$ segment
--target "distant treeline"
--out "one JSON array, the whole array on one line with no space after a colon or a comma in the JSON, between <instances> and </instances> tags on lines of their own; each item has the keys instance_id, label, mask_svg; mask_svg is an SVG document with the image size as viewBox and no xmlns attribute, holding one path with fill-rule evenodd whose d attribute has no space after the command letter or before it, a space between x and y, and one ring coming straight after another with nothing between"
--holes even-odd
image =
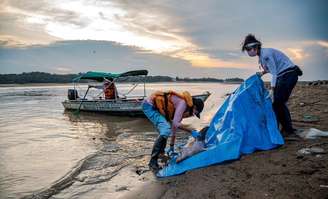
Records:
<instances>
[{"instance_id":1,"label":"distant treeline","mask_svg":"<svg viewBox=\"0 0 328 199\"><path fill-rule=\"evenodd\" d=\"M53 74L42 72L28 72L30 73L12 74L0 74L0 84L15 84L34 83L67 83L72 82L72 79L80 75L78 74L64 74L66 75L58 74Z\"/></svg>"},{"instance_id":2,"label":"distant treeline","mask_svg":"<svg viewBox=\"0 0 328 199\"><path fill-rule=\"evenodd\" d=\"M28 72L30 73L12 74L0 74L0 84L15 84L36 83L71 83L73 78L80 76L82 74L53 74L42 72ZM174 78L167 76L148 76L144 77L140 76L134 76L132 77L126 77L117 79L118 82L133 82L137 81L156 82L216 82L239 83L244 81L243 79L239 78L218 79L214 78L180 78L178 77ZM84 80L83 82L88 82Z\"/></svg>"},{"instance_id":3,"label":"distant treeline","mask_svg":"<svg viewBox=\"0 0 328 199\"><path fill-rule=\"evenodd\" d=\"M239 83L244 81L243 79L239 78L230 78L224 79L208 78L182 78L176 77L176 81L187 82L219 82L223 83L224 82L230 82L228 83L234 82Z\"/></svg>"}]
</instances>

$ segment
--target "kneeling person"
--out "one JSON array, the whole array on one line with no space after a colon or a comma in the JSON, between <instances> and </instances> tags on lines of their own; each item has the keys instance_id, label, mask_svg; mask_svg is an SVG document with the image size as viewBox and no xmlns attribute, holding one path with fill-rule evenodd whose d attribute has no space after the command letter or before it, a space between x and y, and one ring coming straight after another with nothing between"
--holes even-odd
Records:
<instances>
[{"instance_id":1,"label":"kneeling person","mask_svg":"<svg viewBox=\"0 0 328 199\"><path fill-rule=\"evenodd\" d=\"M203 101L200 99L192 98L189 92L185 91L181 94L173 91L163 92L158 91L154 93L147 99L143 103L143 110L148 119L155 125L160 134L156 140L153 147L151 157L149 164L150 169L156 171L159 169L158 160L159 155L163 153L165 149L168 137L172 134L171 139L170 147L173 149L175 141L175 134L178 128L192 133L192 129L188 128L181 123L182 119L185 118L190 117L194 115L200 118L200 113L202 112L204 105Z\"/></svg>"}]
</instances>

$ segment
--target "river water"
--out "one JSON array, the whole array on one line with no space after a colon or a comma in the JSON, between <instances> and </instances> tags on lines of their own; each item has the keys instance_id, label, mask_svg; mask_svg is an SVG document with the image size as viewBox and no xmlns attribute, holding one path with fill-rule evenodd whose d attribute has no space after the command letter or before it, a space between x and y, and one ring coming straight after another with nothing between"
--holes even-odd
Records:
<instances>
[{"instance_id":1,"label":"river water","mask_svg":"<svg viewBox=\"0 0 328 199\"><path fill-rule=\"evenodd\" d=\"M141 118L110 116L105 114L87 113L74 114L64 110L61 102L66 99L67 90L71 85L45 85L41 86L28 86L0 87L0 198L19 198L24 197L29 198L34 194L41 198L88 198L94 190L106 183L106 187L113 185L111 178L121 172L122 168L133 165L137 167L146 167L148 162L142 161L138 162L138 158L149 155L155 138L157 134L151 123L145 118ZM212 94L205 103L205 107L200 119L194 118L187 118L182 122L199 129L210 122L212 117L222 103L226 94L231 92L239 85L233 84L207 83L154 83L146 85L147 95L157 90L170 90L182 91L187 90L192 94L200 94L207 90ZM117 84L118 90L122 93L128 92L132 85L128 84ZM181 132L177 136L178 143L184 142L187 135ZM136 94L142 94L144 87L137 87ZM85 90L87 85L81 85L80 96ZM98 91L94 90L90 93L96 95ZM124 182L127 186L130 182Z\"/></svg>"}]
</instances>

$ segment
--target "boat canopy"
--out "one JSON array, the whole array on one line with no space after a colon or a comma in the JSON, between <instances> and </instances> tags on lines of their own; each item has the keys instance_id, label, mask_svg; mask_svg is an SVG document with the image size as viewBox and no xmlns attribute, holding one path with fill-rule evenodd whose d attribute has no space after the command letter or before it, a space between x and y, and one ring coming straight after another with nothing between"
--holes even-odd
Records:
<instances>
[{"instance_id":1,"label":"boat canopy","mask_svg":"<svg viewBox=\"0 0 328 199\"><path fill-rule=\"evenodd\" d=\"M82 80L80 79L85 79L94 80L100 82L101 82L105 79L113 79L121 77L134 76L148 75L148 71L146 70L133 70L135 71L130 71L123 73L113 73L103 72L89 71L73 79L73 82L76 82Z\"/></svg>"}]
</instances>

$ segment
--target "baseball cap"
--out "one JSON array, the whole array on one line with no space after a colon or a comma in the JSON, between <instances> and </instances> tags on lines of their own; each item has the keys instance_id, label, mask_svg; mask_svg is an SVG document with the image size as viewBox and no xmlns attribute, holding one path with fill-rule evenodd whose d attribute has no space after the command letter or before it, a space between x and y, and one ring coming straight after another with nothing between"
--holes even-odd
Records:
<instances>
[{"instance_id":1,"label":"baseball cap","mask_svg":"<svg viewBox=\"0 0 328 199\"><path fill-rule=\"evenodd\" d=\"M196 109L198 111L194 114L199 118L200 118L200 114L202 111L204 107L204 103L201 99L195 98L191 99L193 100L193 105Z\"/></svg>"}]
</instances>

